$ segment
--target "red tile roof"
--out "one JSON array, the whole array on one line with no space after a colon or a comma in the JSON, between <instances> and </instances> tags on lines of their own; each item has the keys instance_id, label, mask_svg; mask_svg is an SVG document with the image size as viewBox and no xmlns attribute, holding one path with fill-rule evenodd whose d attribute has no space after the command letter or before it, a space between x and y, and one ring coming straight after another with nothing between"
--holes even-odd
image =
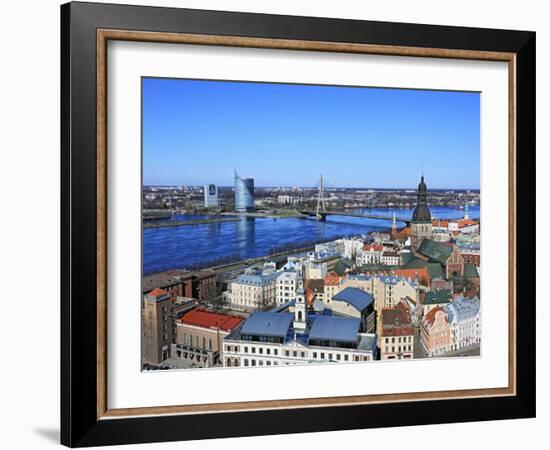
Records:
<instances>
[{"instance_id":1,"label":"red tile roof","mask_svg":"<svg viewBox=\"0 0 550 450\"><path fill-rule=\"evenodd\" d=\"M207 328L213 328L225 331L229 331L236 327L243 319L242 317L216 313L201 309L194 309L177 320L179 323Z\"/></svg>"},{"instance_id":2,"label":"red tile roof","mask_svg":"<svg viewBox=\"0 0 550 450\"><path fill-rule=\"evenodd\" d=\"M383 250L383 246L381 244L377 244L369 245L371 244L366 244L363 246L363 250L368 251L374 251L379 252Z\"/></svg>"},{"instance_id":3,"label":"red tile roof","mask_svg":"<svg viewBox=\"0 0 550 450\"><path fill-rule=\"evenodd\" d=\"M432 226L447 228L448 228L449 221L447 220L442 220L434 219L436 220L432 220Z\"/></svg>"},{"instance_id":4,"label":"red tile roof","mask_svg":"<svg viewBox=\"0 0 550 450\"><path fill-rule=\"evenodd\" d=\"M305 291L305 295L306 301L308 305L311 305L314 300L316 296L310 288L307 288Z\"/></svg>"},{"instance_id":5,"label":"red tile roof","mask_svg":"<svg viewBox=\"0 0 550 450\"><path fill-rule=\"evenodd\" d=\"M157 287L147 294L154 297L158 297L167 295L167 291L164 290L158 287Z\"/></svg>"}]
</instances>

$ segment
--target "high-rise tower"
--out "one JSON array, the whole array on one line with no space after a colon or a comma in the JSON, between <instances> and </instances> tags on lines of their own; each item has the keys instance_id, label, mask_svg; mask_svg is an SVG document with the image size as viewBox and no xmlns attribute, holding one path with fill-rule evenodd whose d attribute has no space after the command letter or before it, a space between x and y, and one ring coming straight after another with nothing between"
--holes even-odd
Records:
<instances>
[{"instance_id":1,"label":"high-rise tower","mask_svg":"<svg viewBox=\"0 0 550 450\"><path fill-rule=\"evenodd\" d=\"M254 184L254 178L241 178L235 170L234 178L235 196L235 210L238 212L248 212L255 211Z\"/></svg>"},{"instance_id":2,"label":"high-rise tower","mask_svg":"<svg viewBox=\"0 0 550 450\"><path fill-rule=\"evenodd\" d=\"M218 187L214 184L209 184L204 186L204 204L205 208L219 208Z\"/></svg>"}]
</instances>

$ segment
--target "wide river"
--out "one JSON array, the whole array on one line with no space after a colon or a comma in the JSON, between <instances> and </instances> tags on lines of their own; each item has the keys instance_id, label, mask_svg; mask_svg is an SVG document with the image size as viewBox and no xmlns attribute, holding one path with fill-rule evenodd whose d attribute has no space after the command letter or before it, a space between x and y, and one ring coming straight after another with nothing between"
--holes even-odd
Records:
<instances>
[{"instance_id":1,"label":"wide river","mask_svg":"<svg viewBox=\"0 0 550 450\"><path fill-rule=\"evenodd\" d=\"M224 258L231 259L244 259L266 255L273 249L289 244L306 244L315 241L329 240L334 237L346 235L360 235L375 231L388 230L391 226L391 222L382 220L357 218L342 216L328 216L326 222L319 222L314 219L286 218L243 218L235 222L201 224L176 227L151 228L143 229L143 274L178 268L191 268L210 262L220 261ZM432 217L444 219L463 218L463 211L452 207L431 207ZM383 215L391 217L395 211L397 217L410 218L413 210L369 209L356 211L371 214ZM207 216L173 216L172 220L196 220ZM469 213L471 218L479 218L479 206L470 206ZM403 222L398 223L398 227L404 226Z\"/></svg>"}]
</instances>

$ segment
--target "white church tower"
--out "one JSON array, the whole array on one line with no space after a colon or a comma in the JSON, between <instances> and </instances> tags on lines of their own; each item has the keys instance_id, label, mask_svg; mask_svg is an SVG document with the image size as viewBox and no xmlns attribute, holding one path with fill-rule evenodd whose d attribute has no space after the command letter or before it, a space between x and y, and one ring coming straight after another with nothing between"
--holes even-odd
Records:
<instances>
[{"instance_id":1,"label":"white church tower","mask_svg":"<svg viewBox=\"0 0 550 450\"><path fill-rule=\"evenodd\" d=\"M294 315L295 315L293 324L295 329L296 333L304 333L306 330L306 318L307 320L306 308L305 291L303 285L303 281L301 278L298 283L298 287L296 291L295 308Z\"/></svg>"},{"instance_id":2,"label":"white church tower","mask_svg":"<svg viewBox=\"0 0 550 450\"><path fill-rule=\"evenodd\" d=\"M468 203L466 203L464 209L464 219L468 220L469 218L469 207Z\"/></svg>"}]
</instances>

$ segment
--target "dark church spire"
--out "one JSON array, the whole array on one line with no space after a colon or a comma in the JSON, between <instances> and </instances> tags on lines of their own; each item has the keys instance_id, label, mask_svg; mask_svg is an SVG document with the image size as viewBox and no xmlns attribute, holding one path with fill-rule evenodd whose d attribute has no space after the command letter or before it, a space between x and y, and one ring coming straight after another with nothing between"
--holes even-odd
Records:
<instances>
[{"instance_id":1,"label":"dark church spire","mask_svg":"<svg viewBox=\"0 0 550 450\"><path fill-rule=\"evenodd\" d=\"M424 180L424 177L422 173L420 184L418 185L417 200L417 204L415 209L413 213L412 222L431 222L431 213L427 205L427 186Z\"/></svg>"}]
</instances>

